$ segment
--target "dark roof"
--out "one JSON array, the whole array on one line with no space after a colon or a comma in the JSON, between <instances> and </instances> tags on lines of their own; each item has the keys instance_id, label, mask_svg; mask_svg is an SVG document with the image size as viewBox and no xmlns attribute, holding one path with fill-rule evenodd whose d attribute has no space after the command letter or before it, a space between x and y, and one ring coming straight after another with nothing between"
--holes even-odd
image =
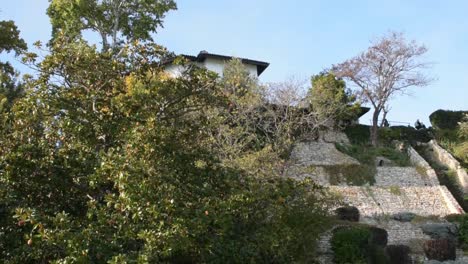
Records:
<instances>
[{"instance_id":1,"label":"dark roof","mask_svg":"<svg viewBox=\"0 0 468 264\"><path fill-rule=\"evenodd\" d=\"M211 58L223 60L230 60L237 57L222 55L217 54L206 52L208 51L200 51L198 55L197 56L187 55L180 55L187 59L194 62L204 62L207 58ZM269 65L269 63L261 61L254 60L243 58L237 58L240 59L242 63L247 64L255 65L257 67L257 71L258 77ZM171 58L167 60L166 61L165 59L163 64L167 64L172 63L172 61L176 58Z\"/></svg>"},{"instance_id":2,"label":"dark roof","mask_svg":"<svg viewBox=\"0 0 468 264\"><path fill-rule=\"evenodd\" d=\"M369 107L360 107L360 112L358 114L358 118L362 117L364 115L371 110L370 109Z\"/></svg>"}]
</instances>

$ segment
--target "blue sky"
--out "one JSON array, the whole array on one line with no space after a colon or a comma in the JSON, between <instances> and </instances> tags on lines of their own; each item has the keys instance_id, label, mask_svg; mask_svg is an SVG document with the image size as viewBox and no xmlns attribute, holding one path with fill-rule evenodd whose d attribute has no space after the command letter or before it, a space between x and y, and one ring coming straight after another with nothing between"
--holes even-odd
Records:
<instances>
[{"instance_id":1,"label":"blue sky","mask_svg":"<svg viewBox=\"0 0 468 264\"><path fill-rule=\"evenodd\" d=\"M179 10L170 12L165 21L164 26L155 37L156 42L177 53L196 54L201 50L270 62L270 66L260 78L262 82L278 82L293 76L306 79L322 70L356 55L367 48L371 41L391 30L404 32L408 39L413 39L427 46L429 50L424 60L435 63L427 73L437 78L432 84L426 87L412 89L412 95L397 97L392 101L392 108L388 119L413 123L418 118L429 124L428 115L437 109L468 110L468 17L465 12L468 8L468 1L462 0L443 1L433 0L382 0L378 1L366 0L341 1L335 0L293 0L289 1L273 0L177 0ZM48 4L47 0L18 0L12 1L2 0L0 20L12 19L16 21L24 39L30 44L37 40L46 42L50 35L50 24L45 12ZM370 118L368 114L360 120L364 123L368 123ZM18 64L23 72L29 71Z\"/></svg>"}]
</instances>

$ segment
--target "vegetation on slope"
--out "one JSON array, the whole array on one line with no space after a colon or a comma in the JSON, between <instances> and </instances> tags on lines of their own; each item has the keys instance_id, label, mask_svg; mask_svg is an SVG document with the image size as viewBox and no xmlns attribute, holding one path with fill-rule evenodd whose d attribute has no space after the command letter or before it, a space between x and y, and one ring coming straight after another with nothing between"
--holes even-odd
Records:
<instances>
[{"instance_id":1,"label":"vegetation on slope","mask_svg":"<svg viewBox=\"0 0 468 264\"><path fill-rule=\"evenodd\" d=\"M468 111L459 111L437 110L430 115L430 120L434 129L435 137L439 144L443 146L447 150L456 158L460 161L465 168L468 169Z\"/></svg>"}]
</instances>

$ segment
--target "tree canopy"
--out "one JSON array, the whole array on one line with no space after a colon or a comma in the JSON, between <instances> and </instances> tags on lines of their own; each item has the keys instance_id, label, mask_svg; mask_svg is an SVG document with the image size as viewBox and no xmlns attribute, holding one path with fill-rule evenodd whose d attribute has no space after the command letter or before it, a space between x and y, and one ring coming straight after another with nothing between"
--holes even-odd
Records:
<instances>
[{"instance_id":1,"label":"tree canopy","mask_svg":"<svg viewBox=\"0 0 468 264\"><path fill-rule=\"evenodd\" d=\"M314 112L316 121L314 122L319 126L334 129L344 125L344 122L348 122L354 119L357 113L360 109L360 105L355 103L356 97L352 95L350 90L346 88L346 84L344 80L337 78L332 72L323 72L314 76L311 79L312 86L309 92L308 98L313 112Z\"/></svg>"},{"instance_id":2,"label":"tree canopy","mask_svg":"<svg viewBox=\"0 0 468 264\"><path fill-rule=\"evenodd\" d=\"M124 43L135 41L153 41L151 33L155 33L158 27L162 27L165 14L170 10L176 9L176 3L172 0L50 0L50 5L47 12L51 19L52 27L52 41L56 40L59 35L65 35L71 42L81 35L86 30L90 30L100 35L102 42L102 49L116 48Z\"/></svg>"},{"instance_id":3,"label":"tree canopy","mask_svg":"<svg viewBox=\"0 0 468 264\"><path fill-rule=\"evenodd\" d=\"M49 10L55 29L53 39L44 58L31 53L26 54L25 61L37 70L37 76L26 80L24 95L13 105L0 134L0 257L5 263L181 263L309 262L315 258L315 242L329 221L329 208L336 203L324 189L309 180L299 181L283 178L279 169L268 170L264 167L278 168L279 153L272 147L278 141L262 139L252 125L256 119L244 119L235 113L243 112L250 117L262 113L256 105L262 101L261 88L235 61L231 72L220 78L206 69L189 66L182 76L175 78L168 77L160 63L167 53L166 48L145 41L155 27L152 21L142 27L143 32L127 32L124 25L118 29L127 43L119 48L119 56L112 50L99 50L80 36L89 21L88 11L106 15L117 1L52 1ZM224 136L232 137L231 148L240 152L226 152ZM129 18L140 17L139 9L127 9ZM62 20L68 12L72 12L69 21ZM151 1L160 4L173 2Z\"/></svg>"}]
</instances>

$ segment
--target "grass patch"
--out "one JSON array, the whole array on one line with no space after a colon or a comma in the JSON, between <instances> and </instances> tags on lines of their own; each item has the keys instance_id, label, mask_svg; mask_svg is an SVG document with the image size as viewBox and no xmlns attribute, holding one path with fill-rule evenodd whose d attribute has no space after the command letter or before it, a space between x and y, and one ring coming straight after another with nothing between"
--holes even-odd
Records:
<instances>
[{"instance_id":1,"label":"grass patch","mask_svg":"<svg viewBox=\"0 0 468 264\"><path fill-rule=\"evenodd\" d=\"M330 175L329 181L331 185L339 185L345 183L348 185L354 186L373 185L375 182L376 167L363 164L350 164L348 165L343 165L323 166L327 174Z\"/></svg>"},{"instance_id":2,"label":"grass patch","mask_svg":"<svg viewBox=\"0 0 468 264\"><path fill-rule=\"evenodd\" d=\"M399 186L391 186L389 190L393 195L397 195L398 196L402 195L402 194L401 190Z\"/></svg>"},{"instance_id":3,"label":"grass patch","mask_svg":"<svg viewBox=\"0 0 468 264\"><path fill-rule=\"evenodd\" d=\"M423 216L417 215L416 215L411 222L411 223L418 224L429 222L435 222L440 220L440 217L436 215Z\"/></svg>"},{"instance_id":4,"label":"grass patch","mask_svg":"<svg viewBox=\"0 0 468 264\"><path fill-rule=\"evenodd\" d=\"M427 174L427 172L426 168L425 168L421 166L416 166L415 168L418 173L423 176L425 177L429 176Z\"/></svg>"},{"instance_id":5,"label":"grass patch","mask_svg":"<svg viewBox=\"0 0 468 264\"><path fill-rule=\"evenodd\" d=\"M399 151L391 147L375 147L368 145L346 145L335 143L336 147L339 151L344 153L356 159L360 162L364 164L375 166L375 160L377 156L382 156L390 160L399 166L410 166L410 160L407 154Z\"/></svg>"}]
</instances>

